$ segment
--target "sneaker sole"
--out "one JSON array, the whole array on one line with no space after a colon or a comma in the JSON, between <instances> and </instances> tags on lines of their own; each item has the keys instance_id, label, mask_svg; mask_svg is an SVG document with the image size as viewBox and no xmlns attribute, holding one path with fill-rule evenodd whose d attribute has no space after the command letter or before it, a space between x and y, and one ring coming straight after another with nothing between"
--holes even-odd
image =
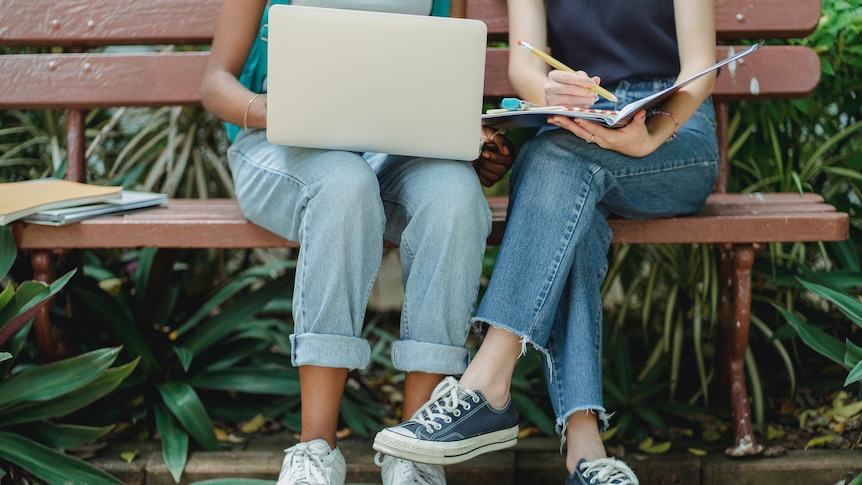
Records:
<instances>
[{"instance_id":1,"label":"sneaker sole","mask_svg":"<svg viewBox=\"0 0 862 485\"><path fill-rule=\"evenodd\" d=\"M373 445L373 449L382 453L399 458L412 461L437 465L449 465L463 462L485 453L509 448L517 444L518 425L514 427L454 442L438 442L428 441L411 438L384 430L376 434Z\"/></svg>"}]
</instances>

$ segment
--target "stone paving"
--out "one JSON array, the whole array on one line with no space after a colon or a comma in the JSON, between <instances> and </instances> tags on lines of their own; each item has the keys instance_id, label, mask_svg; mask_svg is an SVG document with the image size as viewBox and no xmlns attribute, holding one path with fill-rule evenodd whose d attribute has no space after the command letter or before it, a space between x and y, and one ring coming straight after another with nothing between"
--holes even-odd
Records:
<instances>
[{"instance_id":1,"label":"stone paving","mask_svg":"<svg viewBox=\"0 0 862 485\"><path fill-rule=\"evenodd\" d=\"M721 448L710 449L704 457L693 456L683 448L659 455L630 454L625 460L638 473L642 485L676 484L695 485L755 485L769 484L792 485L845 485L862 473L862 450L796 450L779 457L735 459L725 457ZM447 467L447 480L450 485L492 484L497 485L562 485L565 481L563 459L559 452L559 442L553 438L528 438L521 441L515 448L482 456L468 462ZM192 452L180 485L216 478L255 478L275 481L283 455L282 448L292 445L294 439L286 435L256 438L241 451ZM102 451L94 463L132 485L176 485L164 464L158 446L143 450L136 444L115 443ZM374 453L370 446L371 439L349 438L339 444L348 462L347 484L380 484L379 468L373 463ZM120 459L120 452L137 450L139 455L131 464Z\"/></svg>"}]
</instances>

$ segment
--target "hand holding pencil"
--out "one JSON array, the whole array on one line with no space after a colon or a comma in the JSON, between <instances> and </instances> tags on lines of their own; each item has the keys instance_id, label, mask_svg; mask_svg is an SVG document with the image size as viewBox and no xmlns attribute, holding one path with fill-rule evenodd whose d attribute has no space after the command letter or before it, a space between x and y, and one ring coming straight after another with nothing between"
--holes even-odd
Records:
<instances>
[{"instance_id":1,"label":"hand holding pencil","mask_svg":"<svg viewBox=\"0 0 862 485\"><path fill-rule=\"evenodd\" d=\"M549 65L561 71L576 72L577 71L567 66L558 60L540 50L536 49L529 43L520 39L517 44ZM594 84L589 88L609 101L616 102L617 100L614 94L597 84Z\"/></svg>"}]
</instances>

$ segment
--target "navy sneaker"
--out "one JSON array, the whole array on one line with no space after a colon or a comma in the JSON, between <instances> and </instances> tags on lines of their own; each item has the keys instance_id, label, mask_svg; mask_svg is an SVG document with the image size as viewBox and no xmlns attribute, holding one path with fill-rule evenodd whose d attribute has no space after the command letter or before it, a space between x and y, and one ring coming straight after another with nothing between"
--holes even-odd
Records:
<instances>
[{"instance_id":1,"label":"navy sneaker","mask_svg":"<svg viewBox=\"0 0 862 485\"><path fill-rule=\"evenodd\" d=\"M565 485L639 485L639 481L633 471L622 461L612 458L603 458L588 462L582 458L578 463L574 472L567 480Z\"/></svg>"},{"instance_id":2,"label":"navy sneaker","mask_svg":"<svg viewBox=\"0 0 862 485\"><path fill-rule=\"evenodd\" d=\"M468 389L451 377L447 377L435 389L430 400L412 416L411 420L382 430L375 437L373 448L382 453L409 461L441 465L455 464L488 452L512 447L516 444L519 427L511 399L504 408L498 409L491 406L481 392Z\"/></svg>"}]
</instances>

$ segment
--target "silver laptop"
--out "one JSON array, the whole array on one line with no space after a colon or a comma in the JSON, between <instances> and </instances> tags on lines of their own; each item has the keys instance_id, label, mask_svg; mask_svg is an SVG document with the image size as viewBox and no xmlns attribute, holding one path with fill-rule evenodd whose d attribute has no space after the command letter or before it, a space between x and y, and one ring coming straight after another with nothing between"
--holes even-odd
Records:
<instances>
[{"instance_id":1,"label":"silver laptop","mask_svg":"<svg viewBox=\"0 0 862 485\"><path fill-rule=\"evenodd\" d=\"M465 160L474 160L479 154L487 26L476 20L274 4L269 12L267 100L267 137L271 143L329 149Z\"/></svg>"}]
</instances>

